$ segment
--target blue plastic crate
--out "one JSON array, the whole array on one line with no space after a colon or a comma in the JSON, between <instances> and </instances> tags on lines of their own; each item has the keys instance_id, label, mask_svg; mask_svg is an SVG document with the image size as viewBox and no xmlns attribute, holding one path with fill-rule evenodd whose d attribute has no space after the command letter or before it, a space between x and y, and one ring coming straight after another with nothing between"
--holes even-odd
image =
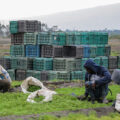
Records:
<instances>
[{"instance_id":1,"label":"blue plastic crate","mask_svg":"<svg viewBox=\"0 0 120 120\"><path fill-rule=\"evenodd\" d=\"M90 56L90 47L88 45L84 45L83 48L83 57L85 58L89 58Z\"/></svg>"},{"instance_id":2,"label":"blue plastic crate","mask_svg":"<svg viewBox=\"0 0 120 120\"><path fill-rule=\"evenodd\" d=\"M40 46L38 45L26 45L26 57L39 57L40 55Z\"/></svg>"}]
</instances>

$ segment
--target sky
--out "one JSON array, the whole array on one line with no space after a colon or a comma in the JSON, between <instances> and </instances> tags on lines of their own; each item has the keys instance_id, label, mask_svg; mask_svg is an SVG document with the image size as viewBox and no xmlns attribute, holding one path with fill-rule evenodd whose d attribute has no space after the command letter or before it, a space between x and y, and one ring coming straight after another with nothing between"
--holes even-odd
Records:
<instances>
[{"instance_id":1,"label":"sky","mask_svg":"<svg viewBox=\"0 0 120 120\"><path fill-rule=\"evenodd\" d=\"M0 0L0 20L12 20L24 18L30 17L39 16L47 15L55 13L67 11L71 11L81 9L90 8L105 5L111 4L120 3L120 0Z\"/></svg>"}]
</instances>

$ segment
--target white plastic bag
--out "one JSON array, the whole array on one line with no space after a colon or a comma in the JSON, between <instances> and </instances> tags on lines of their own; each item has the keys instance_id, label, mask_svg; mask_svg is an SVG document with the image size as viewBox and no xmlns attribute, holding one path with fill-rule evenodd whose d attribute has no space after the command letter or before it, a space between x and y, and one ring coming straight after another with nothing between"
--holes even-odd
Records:
<instances>
[{"instance_id":1,"label":"white plastic bag","mask_svg":"<svg viewBox=\"0 0 120 120\"><path fill-rule=\"evenodd\" d=\"M120 94L117 94L116 101L115 108L119 113L120 111Z\"/></svg>"},{"instance_id":2,"label":"white plastic bag","mask_svg":"<svg viewBox=\"0 0 120 120\"><path fill-rule=\"evenodd\" d=\"M34 98L37 96L44 96L45 98L44 97L43 102L48 102L52 100L52 96L58 93L54 92L56 91L52 91L45 87L42 82L39 82L41 81L33 77L29 77L25 80L24 80L22 84L21 85L21 86L23 93L31 93L28 97L27 100L28 102L35 103ZM34 92L32 92L32 93L27 91L28 87L29 89L29 84L30 85L40 86L41 89Z\"/></svg>"}]
</instances>

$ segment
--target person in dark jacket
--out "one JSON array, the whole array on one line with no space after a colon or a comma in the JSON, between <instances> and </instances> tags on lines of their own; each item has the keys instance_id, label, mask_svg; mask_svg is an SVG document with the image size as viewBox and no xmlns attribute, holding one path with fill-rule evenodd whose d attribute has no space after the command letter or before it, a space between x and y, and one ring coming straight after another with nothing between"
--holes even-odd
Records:
<instances>
[{"instance_id":1,"label":"person in dark jacket","mask_svg":"<svg viewBox=\"0 0 120 120\"><path fill-rule=\"evenodd\" d=\"M108 92L108 83L112 82L111 81L111 75L107 69L103 67L96 64L93 60L89 59L89 61L88 59L84 65L85 70L86 68L85 83L85 88L86 90L84 95L82 99L87 99L87 98L89 95L93 104L95 100L99 100L98 101L103 103L107 103L107 100L104 98L107 96ZM94 78L94 80L92 80L90 79L94 76L92 75L96 76Z\"/></svg>"}]
</instances>

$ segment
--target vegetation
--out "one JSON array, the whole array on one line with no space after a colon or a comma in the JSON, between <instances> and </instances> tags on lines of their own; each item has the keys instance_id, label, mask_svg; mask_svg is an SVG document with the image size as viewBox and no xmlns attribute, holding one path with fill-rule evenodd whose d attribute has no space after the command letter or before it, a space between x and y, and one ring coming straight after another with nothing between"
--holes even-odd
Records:
<instances>
[{"instance_id":1,"label":"vegetation","mask_svg":"<svg viewBox=\"0 0 120 120\"><path fill-rule=\"evenodd\" d=\"M98 118L95 114L96 113L92 113L87 116L83 114L69 114L69 115L64 117L58 118L57 117L48 115L40 117L39 120L120 120L120 114L117 113L111 114L108 116L103 116Z\"/></svg>"},{"instance_id":2,"label":"vegetation","mask_svg":"<svg viewBox=\"0 0 120 120\"><path fill-rule=\"evenodd\" d=\"M120 39L120 35L112 35L108 38L111 39Z\"/></svg>"},{"instance_id":3,"label":"vegetation","mask_svg":"<svg viewBox=\"0 0 120 120\"><path fill-rule=\"evenodd\" d=\"M0 109L0 116L15 115L21 115L34 114L50 112L66 110L75 110L85 108L93 108L107 106L109 106L113 103L105 104L101 104L96 102L94 105L90 102L86 101L80 101L75 97L70 94L75 93L77 95L82 95L84 92L84 87L80 87L82 88L60 88L56 89L56 92L59 94L54 96L52 101L47 103L37 103L33 104L26 102L26 100L28 96L28 94L24 94L19 92L17 93L6 93L4 94L0 93L0 104L1 102ZM110 99L114 100L116 97L116 95L119 91L120 93L120 87L117 85L111 85L110 88L112 90L113 94L113 96L110 95L110 92L107 98ZM40 101L44 98L41 97L39 97L34 100L38 101ZM19 82L13 82L12 86L20 84Z\"/></svg>"}]
</instances>

